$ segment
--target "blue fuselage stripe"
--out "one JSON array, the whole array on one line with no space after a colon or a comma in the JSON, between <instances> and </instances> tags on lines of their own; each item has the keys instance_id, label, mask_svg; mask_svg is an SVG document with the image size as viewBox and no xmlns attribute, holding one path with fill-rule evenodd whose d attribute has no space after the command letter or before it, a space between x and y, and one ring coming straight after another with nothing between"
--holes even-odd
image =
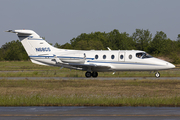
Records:
<instances>
[{"instance_id":1,"label":"blue fuselage stripe","mask_svg":"<svg viewBox=\"0 0 180 120\"><path fill-rule=\"evenodd\" d=\"M57 58L68 58L81 59L85 59L82 57L67 57L61 56L57 56ZM31 57L37 57L35 58L42 57L55 57L53 56L28 56ZM94 60L94 58L85 58L87 59Z\"/></svg>"},{"instance_id":2,"label":"blue fuselage stripe","mask_svg":"<svg viewBox=\"0 0 180 120\"><path fill-rule=\"evenodd\" d=\"M90 61L90 60L94 60L94 58L85 58L87 59L91 59L87 61L87 62L92 63L104 63L108 64L106 63L111 64L125 64L138 65L151 65L160 66L164 66L162 65L153 64L139 63L134 63L130 62L132 63L126 62L122 62L118 61L120 62L115 62L101 61ZM55 56L28 56L31 58L48 58L46 57L51 58L55 58ZM66 59L70 58L69 59L75 58L73 59L85 59L82 57L71 57L57 56L57 58L68 58Z\"/></svg>"},{"instance_id":3,"label":"blue fuselage stripe","mask_svg":"<svg viewBox=\"0 0 180 120\"><path fill-rule=\"evenodd\" d=\"M37 58L39 57L43 58L41 57L55 57L53 56L29 56L30 58L33 57Z\"/></svg>"},{"instance_id":4,"label":"blue fuselage stripe","mask_svg":"<svg viewBox=\"0 0 180 120\"><path fill-rule=\"evenodd\" d=\"M135 63L121 62L108 62L102 61L104 62L98 61L88 61L86 62L99 63L103 63L116 64L126 64L139 65L151 65L160 66L164 66L162 65L153 64L139 63Z\"/></svg>"}]
</instances>

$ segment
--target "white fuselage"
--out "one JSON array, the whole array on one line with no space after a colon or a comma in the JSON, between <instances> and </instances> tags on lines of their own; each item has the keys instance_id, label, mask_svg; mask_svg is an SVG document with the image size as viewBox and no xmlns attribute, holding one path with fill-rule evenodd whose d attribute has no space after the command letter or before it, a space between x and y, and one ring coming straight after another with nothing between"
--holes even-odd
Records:
<instances>
[{"instance_id":1,"label":"white fuselage","mask_svg":"<svg viewBox=\"0 0 180 120\"><path fill-rule=\"evenodd\" d=\"M36 61L38 61L46 64L49 65L61 66L61 65L61 62L65 64L62 66L66 67L66 66L70 68L71 65L68 63L77 64L77 68L72 67L72 69L75 68L73 69L81 68L81 66L80 64L83 64L87 66L92 64L98 66L109 66L109 68L107 69L96 67L90 68L92 69L88 71L94 71L98 72L107 71L124 71L128 70L132 71L134 70L141 71L153 71L169 69L174 68L174 65L166 61L158 59L153 57L149 58L138 58L136 55L136 53L145 53L144 51L130 50L120 50L116 51L114 50L110 51L104 50L98 51L92 50L88 51L70 50L61 50L60 52L56 51L54 55L56 56L51 55L47 57L40 54L42 56L30 56L30 58ZM57 64L58 60L60 60L59 64ZM86 71L88 70L86 69L81 69ZM55 58L55 59L53 62L52 59ZM97 58L95 57L98 56ZM104 59L103 57L104 55Z\"/></svg>"}]
</instances>

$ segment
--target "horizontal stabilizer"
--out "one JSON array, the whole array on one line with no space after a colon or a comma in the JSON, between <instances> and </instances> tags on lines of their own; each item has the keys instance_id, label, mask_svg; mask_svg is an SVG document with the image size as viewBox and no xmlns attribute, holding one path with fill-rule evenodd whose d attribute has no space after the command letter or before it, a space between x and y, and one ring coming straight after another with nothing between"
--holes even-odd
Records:
<instances>
[{"instance_id":1,"label":"horizontal stabilizer","mask_svg":"<svg viewBox=\"0 0 180 120\"><path fill-rule=\"evenodd\" d=\"M8 30L4 32L8 32L15 33L19 36L18 37L24 36L25 37L32 36L34 38L40 38L40 36L38 34L31 30L26 30L22 29L24 30Z\"/></svg>"},{"instance_id":2,"label":"horizontal stabilizer","mask_svg":"<svg viewBox=\"0 0 180 120\"><path fill-rule=\"evenodd\" d=\"M20 30L8 30L4 32L9 32L19 34L24 34L29 35L33 34L31 31L27 30L22 30L24 31Z\"/></svg>"}]
</instances>

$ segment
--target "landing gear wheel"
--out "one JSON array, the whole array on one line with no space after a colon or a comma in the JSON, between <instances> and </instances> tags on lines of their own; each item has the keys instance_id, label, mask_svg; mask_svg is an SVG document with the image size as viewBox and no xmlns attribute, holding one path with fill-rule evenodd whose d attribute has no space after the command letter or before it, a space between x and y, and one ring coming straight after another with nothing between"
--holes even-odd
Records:
<instances>
[{"instance_id":1,"label":"landing gear wheel","mask_svg":"<svg viewBox=\"0 0 180 120\"><path fill-rule=\"evenodd\" d=\"M94 77L94 78L98 76L98 73L96 72L92 72L92 77Z\"/></svg>"},{"instance_id":2,"label":"landing gear wheel","mask_svg":"<svg viewBox=\"0 0 180 120\"><path fill-rule=\"evenodd\" d=\"M158 78L160 77L160 73L158 71L156 74L155 72L155 77Z\"/></svg>"},{"instance_id":3,"label":"landing gear wheel","mask_svg":"<svg viewBox=\"0 0 180 120\"><path fill-rule=\"evenodd\" d=\"M87 78L91 77L91 72L86 72L85 75Z\"/></svg>"}]
</instances>

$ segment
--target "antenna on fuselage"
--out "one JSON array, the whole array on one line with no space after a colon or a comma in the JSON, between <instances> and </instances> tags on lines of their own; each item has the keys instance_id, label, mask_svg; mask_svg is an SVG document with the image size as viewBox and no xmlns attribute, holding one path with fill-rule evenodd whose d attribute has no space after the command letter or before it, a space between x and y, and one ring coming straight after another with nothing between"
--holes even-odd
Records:
<instances>
[{"instance_id":1,"label":"antenna on fuselage","mask_svg":"<svg viewBox=\"0 0 180 120\"><path fill-rule=\"evenodd\" d=\"M108 47L106 48L110 51L112 50Z\"/></svg>"},{"instance_id":2,"label":"antenna on fuselage","mask_svg":"<svg viewBox=\"0 0 180 120\"><path fill-rule=\"evenodd\" d=\"M86 54L84 52L84 60L86 60Z\"/></svg>"}]
</instances>

